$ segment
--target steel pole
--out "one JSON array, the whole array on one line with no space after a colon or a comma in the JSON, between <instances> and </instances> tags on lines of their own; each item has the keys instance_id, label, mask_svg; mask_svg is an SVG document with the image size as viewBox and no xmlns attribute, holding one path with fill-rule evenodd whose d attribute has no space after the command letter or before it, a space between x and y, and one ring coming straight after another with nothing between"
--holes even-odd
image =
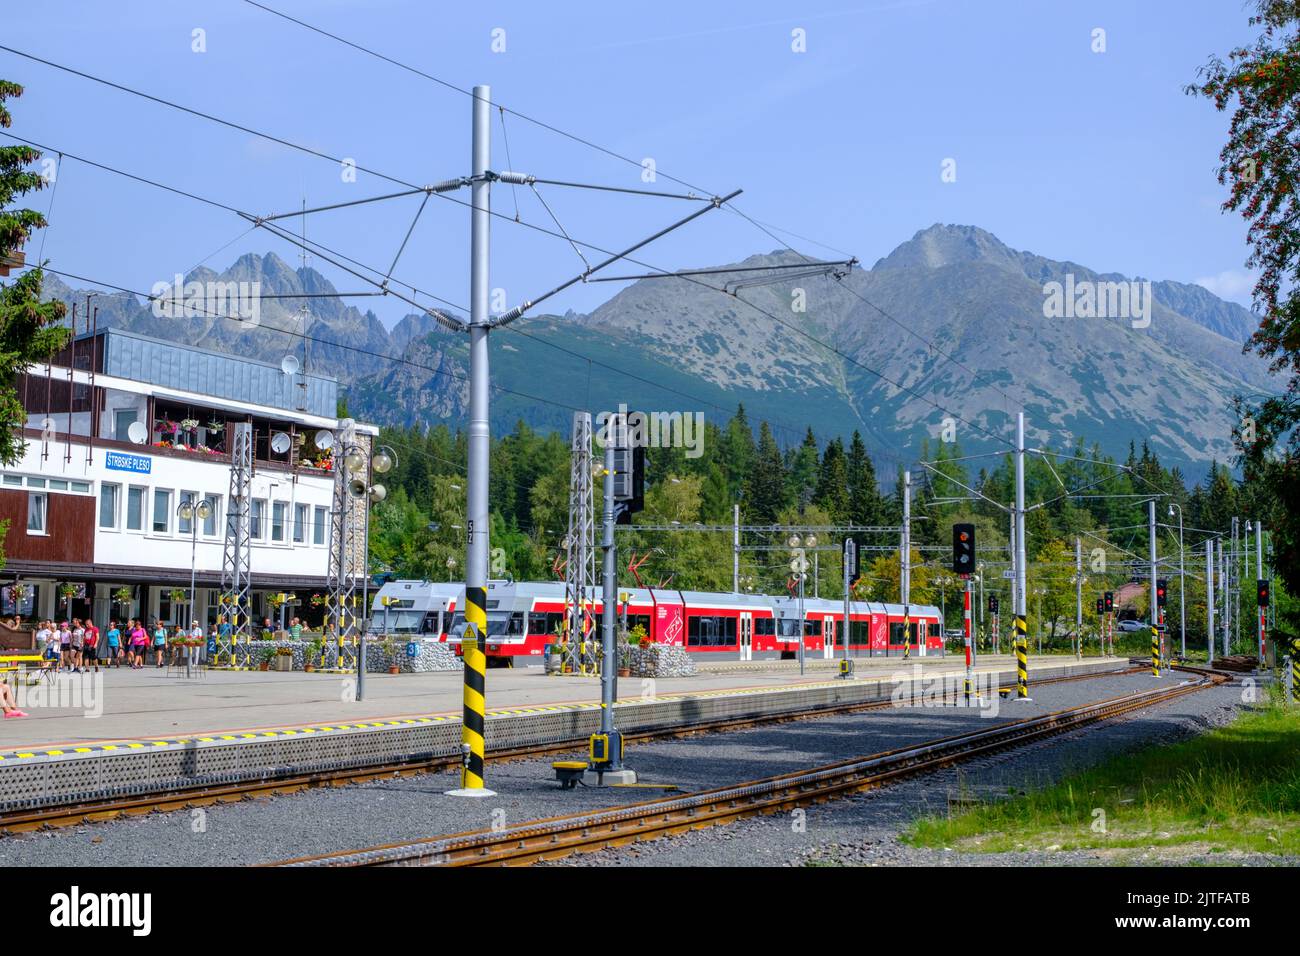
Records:
<instances>
[{"instance_id":1,"label":"steel pole","mask_svg":"<svg viewBox=\"0 0 1300 956\"><path fill-rule=\"evenodd\" d=\"M1258 631L1259 663L1260 669L1264 667L1266 652L1265 608L1258 605ZM1257 521L1255 526L1256 534L1256 558L1257 580L1263 580L1262 544L1263 538L1262 524Z\"/></svg>"},{"instance_id":2,"label":"steel pole","mask_svg":"<svg viewBox=\"0 0 1300 956\"><path fill-rule=\"evenodd\" d=\"M1155 500L1150 499L1148 503L1148 523L1149 583L1150 597L1149 616L1152 644L1152 666L1153 676L1160 677L1160 671L1157 590L1157 572Z\"/></svg>"},{"instance_id":3,"label":"steel pole","mask_svg":"<svg viewBox=\"0 0 1300 956\"><path fill-rule=\"evenodd\" d=\"M615 640L617 605L615 531L615 440L607 427L604 454L602 558L602 620L603 656L601 676L601 732L607 736L613 733L614 682L617 666ZM612 745L612 737L607 769L621 769L621 747ZM624 435L621 421L620 426L614 434Z\"/></svg>"},{"instance_id":4,"label":"steel pole","mask_svg":"<svg viewBox=\"0 0 1300 956\"><path fill-rule=\"evenodd\" d=\"M973 670L972 643L971 587L972 583L969 576L965 576L963 621L964 625L965 673L964 695L966 706L970 705L971 699Z\"/></svg>"},{"instance_id":5,"label":"steel pole","mask_svg":"<svg viewBox=\"0 0 1300 956\"><path fill-rule=\"evenodd\" d=\"M1075 577L1076 589L1076 631L1075 636L1076 658L1081 660L1083 639L1082 626L1083 617L1082 610L1082 589L1083 577L1082 573L1081 538L1076 536L1076 573Z\"/></svg>"},{"instance_id":6,"label":"steel pole","mask_svg":"<svg viewBox=\"0 0 1300 956\"><path fill-rule=\"evenodd\" d=\"M1219 582L1223 600L1222 625L1222 654L1226 657L1231 654L1231 646L1230 623L1231 618L1229 598L1230 594L1229 561L1225 548L1225 542L1221 539L1218 544L1219 566Z\"/></svg>"},{"instance_id":7,"label":"steel pole","mask_svg":"<svg viewBox=\"0 0 1300 956\"><path fill-rule=\"evenodd\" d=\"M1212 665L1214 661L1214 627L1215 605L1214 584L1215 560L1214 562L1215 547L1214 538L1206 539L1206 613L1207 635L1207 664Z\"/></svg>"},{"instance_id":8,"label":"steel pole","mask_svg":"<svg viewBox=\"0 0 1300 956\"><path fill-rule=\"evenodd\" d=\"M733 507L733 592L739 593L739 570L740 548L740 527L739 504L735 503Z\"/></svg>"},{"instance_id":9,"label":"steel pole","mask_svg":"<svg viewBox=\"0 0 1300 956\"><path fill-rule=\"evenodd\" d=\"M903 509L902 542L900 558L900 595L904 609L904 659L910 658L911 640L910 617L910 542L911 478L909 469L903 472Z\"/></svg>"},{"instance_id":10,"label":"steel pole","mask_svg":"<svg viewBox=\"0 0 1300 956\"><path fill-rule=\"evenodd\" d=\"M1017 434L1015 464L1015 478L1016 482L1014 515L1015 521L1015 626L1017 641L1017 700L1028 700L1027 649L1027 564L1025 542L1025 477L1024 473L1025 439L1024 412L1017 412Z\"/></svg>"},{"instance_id":11,"label":"steel pole","mask_svg":"<svg viewBox=\"0 0 1300 956\"><path fill-rule=\"evenodd\" d=\"M465 633L461 635L464 679L462 747L463 765L461 794L488 795L484 781L486 662L482 646L487 636L487 568L489 548L488 501L490 439L488 337L490 229L490 166L491 118L490 87L483 85L473 88L470 283L470 370L467 481Z\"/></svg>"}]
</instances>

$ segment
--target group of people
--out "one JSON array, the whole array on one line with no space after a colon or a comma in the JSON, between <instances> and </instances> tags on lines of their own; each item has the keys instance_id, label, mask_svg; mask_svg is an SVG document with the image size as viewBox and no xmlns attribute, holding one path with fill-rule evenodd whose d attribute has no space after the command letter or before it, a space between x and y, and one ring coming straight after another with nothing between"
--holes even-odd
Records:
<instances>
[{"instance_id":1,"label":"group of people","mask_svg":"<svg viewBox=\"0 0 1300 956\"><path fill-rule=\"evenodd\" d=\"M143 619L129 619L121 626L113 619L103 633L88 619L84 622L75 618L57 625L52 621L42 621L36 632L37 646L43 657L58 669L83 674L89 666L121 666L124 661L133 669L143 669L151 649L154 655L154 666L160 668L164 665L169 636L167 626L159 619L148 630ZM196 621L188 633L179 624L174 627L173 638L201 641L204 637L202 626ZM199 647L190 646L176 650L188 652L190 664L197 663Z\"/></svg>"}]
</instances>

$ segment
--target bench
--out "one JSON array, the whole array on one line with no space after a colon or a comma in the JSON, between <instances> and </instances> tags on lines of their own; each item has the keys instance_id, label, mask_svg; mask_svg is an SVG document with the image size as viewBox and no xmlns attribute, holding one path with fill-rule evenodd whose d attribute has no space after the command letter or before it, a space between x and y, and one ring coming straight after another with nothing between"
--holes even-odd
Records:
<instances>
[{"instance_id":1,"label":"bench","mask_svg":"<svg viewBox=\"0 0 1300 956\"><path fill-rule=\"evenodd\" d=\"M48 659L39 654L2 654L0 658L0 672L9 673L21 672L26 676L28 686L41 679L52 679L54 671L52 665L57 662ZM34 674L32 666L33 662L38 665Z\"/></svg>"}]
</instances>

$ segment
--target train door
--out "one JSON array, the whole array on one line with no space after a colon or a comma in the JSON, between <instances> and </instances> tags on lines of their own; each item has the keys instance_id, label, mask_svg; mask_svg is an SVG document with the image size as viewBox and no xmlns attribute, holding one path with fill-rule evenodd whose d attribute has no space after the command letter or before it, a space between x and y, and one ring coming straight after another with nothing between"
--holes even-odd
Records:
<instances>
[{"instance_id":1,"label":"train door","mask_svg":"<svg viewBox=\"0 0 1300 956\"><path fill-rule=\"evenodd\" d=\"M742 662L752 660L753 616L752 612L740 612L738 626L738 636L739 658Z\"/></svg>"},{"instance_id":2,"label":"train door","mask_svg":"<svg viewBox=\"0 0 1300 956\"><path fill-rule=\"evenodd\" d=\"M823 655L825 659L833 659L835 652L835 619L828 615L823 617Z\"/></svg>"}]
</instances>

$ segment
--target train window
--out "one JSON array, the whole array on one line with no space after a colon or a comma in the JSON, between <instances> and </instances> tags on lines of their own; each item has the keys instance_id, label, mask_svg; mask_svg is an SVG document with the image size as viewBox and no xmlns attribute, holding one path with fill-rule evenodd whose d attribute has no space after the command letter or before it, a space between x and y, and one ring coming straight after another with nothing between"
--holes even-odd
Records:
<instances>
[{"instance_id":1,"label":"train window","mask_svg":"<svg viewBox=\"0 0 1300 956\"><path fill-rule=\"evenodd\" d=\"M892 622L889 626L889 642L891 646L902 646L905 642L903 624L900 622ZM911 641L914 645L918 643L918 622L910 622Z\"/></svg>"},{"instance_id":2,"label":"train window","mask_svg":"<svg viewBox=\"0 0 1300 956\"><path fill-rule=\"evenodd\" d=\"M714 616L702 616L690 615L688 619L687 645L692 646L717 646L734 643L736 639L736 620L732 618L725 618Z\"/></svg>"},{"instance_id":3,"label":"train window","mask_svg":"<svg viewBox=\"0 0 1300 956\"><path fill-rule=\"evenodd\" d=\"M797 619L791 618L783 618L778 621L780 637L787 640L797 640L798 636L798 623Z\"/></svg>"},{"instance_id":4,"label":"train window","mask_svg":"<svg viewBox=\"0 0 1300 956\"><path fill-rule=\"evenodd\" d=\"M818 619L816 620L805 621L805 635L811 637L820 636L822 632L822 621Z\"/></svg>"},{"instance_id":5,"label":"train window","mask_svg":"<svg viewBox=\"0 0 1300 956\"><path fill-rule=\"evenodd\" d=\"M870 621L851 621L850 630L850 643L853 645L867 645L869 642Z\"/></svg>"},{"instance_id":6,"label":"train window","mask_svg":"<svg viewBox=\"0 0 1300 956\"><path fill-rule=\"evenodd\" d=\"M734 644L737 639L737 618L728 617L721 619L723 626L719 636L720 638L719 643L724 644Z\"/></svg>"},{"instance_id":7,"label":"train window","mask_svg":"<svg viewBox=\"0 0 1300 956\"><path fill-rule=\"evenodd\" d=\"M627 627L629 631L633 630L638 626L642 627L648 636L651 632L651 619L649 615L628 615L627 620Z\"/></svg>"},{"instance_id":8,"label":"train window","mask_svg":"<svg viewBox=\"0 0 1300 956\"><path fill-rule=\"evenodd\" d=\"M930 637L939 637L941 633L939 623L930 623L928 626Z\"/></svg>"},{"instance_id":9,"label":"train window","mask_svg":"<svg viewBox=\"0 0 1300 956\"><path fill-rule=\"evenodd\" d=\"M775 620L771 618L759 618L754 621L754 634L757 636L764 636L769 637L775 635Z\"/></svg>"}]
</instances>

